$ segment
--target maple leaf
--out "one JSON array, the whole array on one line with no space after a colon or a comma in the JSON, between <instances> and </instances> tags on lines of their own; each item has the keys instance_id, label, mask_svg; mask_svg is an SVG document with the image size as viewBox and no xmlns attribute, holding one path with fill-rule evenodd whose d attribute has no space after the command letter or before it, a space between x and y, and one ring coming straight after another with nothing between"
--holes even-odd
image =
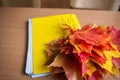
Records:
<instances>
[{"instance_id":1,"label":"maple leaf","mask_svg":"<svg viewBox=\"0 0 120 80\"><path fill-rule=\"evenodd\" d=\"M97 70L95 71L94 72L91 76L89 76L88 80L100 80L101 76L102 77L101 73Z\"/></svg>"},{"instance_id":2,"label":"maple leaf","mask_svg":"<svg viewBox=\"0 0 120 80\"><path fill-rule=\"evenodd\" d=\"M107 27L107 31L110 35L112 38L112 42L116 45L117 45L119 52L120 50L120 30L119 30L114 27Z\"/></svg>"},{"instance_id":3,"label":"maple leaf","mask_svg":"<svg viewBox=\"0 0 120 80\"><path fill-rule=\"evenodd\" d=\"M105 30L100 27L97 27L93 28L90 26L86 26L84 27L80 30L76 30L73 34L69 35L70 41L70 42L76 44L74 43L79 43L79 40L83 40L87 42L86 43L94 45L98 45L96 46L101 45L107 44L106 43L109 41L109 37ZM85 28L86 27L88 28Z\"/></svg>"},{"instance_id":4,"label":"maple leaf","mask_svg":"<svg viewBox=\"0 0 120 80\"><path fill-rule=\"evenodd\" d=\"M93 62L89 61L86 63L87 73L85 73L89 76L91 76L94 72L94 71L98 70L97 69Z\"/></svg>"},{"instance_id":5,"label":"maple leaf","mask_svg":"<svg viewBox=\"0 0 120 80\"><path fill-rule=\"evenodd\" d=\"M82 40L79 40L79 43L77 44L78 46L81 50L81 51L85 51L87 53L91 53L91 52L93 45L89 44Z\"/></svg>"},{"instance_id":6,"label":"maple leaf","mask_svg":"<svg viewBox=\"0 0 120 80\"><path fill-rule=\"evenodd\" d=\"M66 76L68 80L80 80L81 78L81 65L77 59L71 54L67 55L69 54L59 54L55 59L49 66L50 68L50 66L57 67L62 67L64 69Z\"/></svg>"},{"instance_id":7,"label":"maple leaf","mask_svg":"<svg viewBox=\"0 0 120 80\"><path fill-rule=\"evenodd\" d=\"M100 64L104 64L106 60L106 59L98 55L98 53L97 53L93 51L92 50L91 59L100 63Z\"/></svg>"},{"instance_id":8,"label":"maple leaf","mask_svg":"<svg viewBox=\"0 0 120 80\"><path fill-rule=\"evenodd\" d=\"M82 65L82 69L81 67L82 71L82 76L84 76L87 71L86 67L86 63L90 55L91 54L84 52L80 52L82 53L79 53L77 58Z\"/></svg>"},{"instance_id":9,"label":"maple leaf","mask_svg":"<svg viewBox=\"0 0 120 80\"><path fill-rule=\"evenodd\" d=\"M118 71L113 64L112 60L112 56L113 57L119 58L120 56L120 54L116 51L104 51L105 57L106 55L106 60L105 64L102 64L98 63L101 67L102 68L106 69L108 71L113 74L118 74Z\"/></svg>"},{"instance_id":10,"label":"maple leaf","mask_svg":"<svg viewBox=\"0 0 120 80\"><path fill-rule=\"evenodd\" d=\"M114 65L118 68L120 68L120 58L118 58L112 57L112 61Z\"/></svg>"},{"instance_id":11,"label":"maple leaf","mask_svg":"<svg viewBox=\"0 0 120 80\"><path fill-rule=\"evenodd\" d=\"M94 53L95 53L101 57L105 60L106 60L106 57L103 51L103 47L99 46L93 46L93 49L92 49Z\"/></svg>"},{"instance_id":12,"label":"maple leaf","mask_svg":"<svg viewBox=\"0 0 120 80\"><path fill-rule=\"evenodd\" d=\"M65 28L63 29L67 29L67 36L65 39L61 39L55 42L59 45L54 48L56 46L51 46L49 51L50 51L49 57L53 56L50 65L47 67L53 67L54 73L56 73L60 72L60 69L63 68L65 72L66 76L68 80L78 80L82 79L89 80L98 80L102 77L101 73L106 73L118 75L118 68L120 68L120 40L119 42L120 36L120 30L118 30L112 27L113 28L107 27L107 30L106 27L102 28L101 26L93 25L89 25L91 24L82 27L81 29L75 28L69 27L71 26L66 24L62 26ZM55 54L53 53L55 50ZM51 49L52 48L54 49Z\"/></svg>"},{"instance_id":13,"label":"maple leaf","mask_svg":"<svg viewBox=\"0 0 120 80\"><path fill-rule=\"evenodd\" d=\"M73 51L73 46L69 43L65 43L67 44L62 44L64 45L60 46L61 53L67 54L71 54Z\"/></svg>"}]
</instances>

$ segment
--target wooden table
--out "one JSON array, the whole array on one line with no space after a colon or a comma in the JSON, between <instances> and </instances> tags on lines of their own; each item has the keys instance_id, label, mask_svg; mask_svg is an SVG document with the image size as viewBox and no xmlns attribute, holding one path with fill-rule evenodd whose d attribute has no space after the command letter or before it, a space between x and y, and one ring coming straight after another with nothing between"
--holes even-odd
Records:
<instances>
[{"instance_id":1,"label":"wooden table","mask_svg":"<svg viewBox=\"0 0 120 80\"><path fill-rule=\"evenodd\" d=\"M0 11L0 80L66 80L64 74L60 74L53 77L47 76L49 77L44 77L32 79L27 75L25 73L25 66L27 51L27 24L28 18L46 16L59 14L68 13L72 13L76 14L81 24L84 25L90 23L96 23L100 25L112 25L117 27L120 28L120 12L105 11L87 10L79 10L61 9L53 9L29 8L2 8L1 6Z\"/></svg>"}]
</instances>

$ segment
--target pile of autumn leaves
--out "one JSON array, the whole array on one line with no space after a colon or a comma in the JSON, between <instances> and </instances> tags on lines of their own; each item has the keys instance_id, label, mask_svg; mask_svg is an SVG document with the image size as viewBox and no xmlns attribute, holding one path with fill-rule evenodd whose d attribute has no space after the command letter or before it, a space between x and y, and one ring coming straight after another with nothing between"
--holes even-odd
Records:
<instances>
[{"instance_id":1,"label":"pile of autumn leaves","mask_svg":"<svg viewBox=\"0 0 120 80\"><path fill-rule=\"evenodd\" d=\"M104 74L117 75L119 74L120 62L120 30L117 29L113 27L106 26L102 27L104 26L91 25L91 24L84 26L80 29L78 28L74 28L66 24L64 24L63 27L66 32L66 37L63 38L58 40L53 41L48 44L47 45L47 52L49 59L48 63L48 67L52 67L52 71L54 74L57 73L61 72L63 69L68 80L99 80L104 77L101 75Z\"/></svg>"}]
</instances>

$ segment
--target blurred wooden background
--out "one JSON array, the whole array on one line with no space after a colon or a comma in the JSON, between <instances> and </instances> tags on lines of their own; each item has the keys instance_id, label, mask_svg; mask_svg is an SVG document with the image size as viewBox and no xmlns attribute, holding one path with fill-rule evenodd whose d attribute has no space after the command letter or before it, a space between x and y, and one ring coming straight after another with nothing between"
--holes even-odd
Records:
<instances>
[{"instance_id":1,"label":"blurred wooden background","mask_svg":"<svg viewBox=\"0 0 120 80\"><path fill-rule=\"evenodd\" d=\"M120 0L87 0L89 1L85 0L0 0L0 6L11 7L30 7L45 8L72 8L77 9L75 8L79 9L77 8L82 9L91 9L106 10L112 10L117 11L119 8L120 4Z\"/></svg>"},{"instance_id":2,"label":"blurred wooden background","mask_svg":"<svg viewBox=\"0 0 120 80\"><path fill-rule=\"evenodd\" d=\"M0 6L4 6L15 7L41 7L44 8L42 7L53 8L69 8L70 6L70 0L0 0Z\"/></svg>"}]
</instances>

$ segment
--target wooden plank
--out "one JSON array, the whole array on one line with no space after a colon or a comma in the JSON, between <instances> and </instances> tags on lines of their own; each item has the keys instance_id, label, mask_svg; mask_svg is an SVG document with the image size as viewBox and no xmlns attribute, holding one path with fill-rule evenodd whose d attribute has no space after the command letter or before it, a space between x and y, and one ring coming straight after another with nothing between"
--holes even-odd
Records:
<instances>
[{"instance_id":1,"label":"wooden plank","mask_svg":"<svg viewBox=\"0 0 120 80\"><path fill-rule=\"evenodd\" d=\"M120 28L120 12L105 11L87 10L79 10L61 9L53 9L41 8L43 9L35 8L11 8L5 7L7 8L0 8L0 80L66 80L64 74L60 74L53 77L48 76L46 77L42 77L33 79L29 77L29 76L25 74L25 64L27 52L27 27L28 29L27 24L28 18L37 17L47 16L52 15L69 13L73 13L77 15L78 19L82 25L84 25L90 23L97 23L100 25L109 25L118 26L116 27Z\"/></svg>"}]
</instances>

